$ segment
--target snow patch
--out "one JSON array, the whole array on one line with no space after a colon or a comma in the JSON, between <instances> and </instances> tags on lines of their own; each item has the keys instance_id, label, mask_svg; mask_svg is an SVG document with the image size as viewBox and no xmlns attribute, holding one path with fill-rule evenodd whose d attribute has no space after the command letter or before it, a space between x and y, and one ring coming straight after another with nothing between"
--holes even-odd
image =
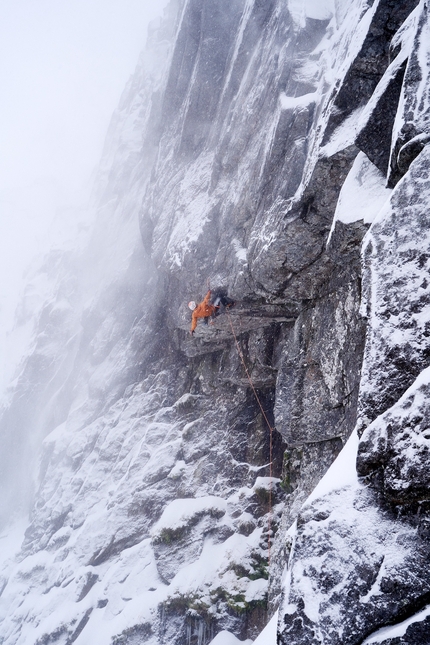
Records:
<instances>
[{"instance_id":1,"label":"snow patch","mask_svg":"<svg viewBox=\"0 0 430 645\"><path fill-rule=\"evenodd\" d=\"M257 477L255 483L252 488L252 490L259 490L263 489L265 490L269 490L274 487L275 485L281 481L279 478L271 477L259 477L261 476Z\"/></svg>"},{"instance_id":2,"label":"snow patch","mask_svg":"<svg viewBox=\"0 0 430 645\"><path fill-rule=\"evenodd\" d=\"M399 638L404 636L409 626L417 622L421 622L430 616L430 605L420 612L400 623L396 625L382 628L366 639L363 643L363 645L373 645L373 644L385 642L389 639Z\"/></svg>"},{"instance_id":3,"label":"snow patch","mask_svg":"<svg viewBox=\"0 0 430 645\"><path fill-rule=\"evenodd\" d=\"M306 107L312 103L315 103L320 98L317 92L310 93L297 97L291 97L282 92L280 95L280 105L283 110L294 109L300 107Z\"/></svg>"},{"instance_id":4,"label":"snow patch","mask_svg":"<svg viewBox=\"0 0 430 645\"><path fill-rule=\"evenodd\" d=\"M319 20L329 20L333 16L335 8L333 0L304 0L305 15L309 18Z\"/></svg>"},{"instance_id":5,"label":"snow patch","mask_svg":"<svg viewBox=\"0 0 430 645\"><path fill-rule=\"evenodd\" d=\"M223 630L217 634L213 640L211 641L209 645L251 645L252 641L249 639L242 641L240 640L230 632Z\"/></svg>"},{"instance_id":6,"label":"snow patch","mask_svg":"<svg viewBox=\"0 0 430 645\"><path fill-rule=\"evenodd\" d=\"M358 484L358 480L356 470L356 458L358 446L358 436L355 429L336 459L305 502L304 506L311 504L315 500L324 496L332 491L356 484Z\"/></svg>"},{"instance_id":7,"label":"snow patch","mask_svg":"<svg viewBox=\"0 0 430 645\"><path fill-rule=\"evenodd\" d=\"M329 243L337 222L350 223L361 220L365 223L373 222L393 191L385 187L385 177L362 151L357 156L341 190L327 243Z\"/></svg>"},{"instance_id":8,"label":"snow patch","mask_svg":"<svg viewBox=\"0 0 430 645\"><path fill-rule=\"evenodd\" d=\"M254 642L253 645L276 645L277 641L277 631L278 615L278 611L276 611L272 618Z\"/></svg>"},{"instance_id":9,"label":"snow patch","mask_svg":"<svg viewBox=\"0 0 430 645\"><path fill-rule=\"evenodd\" d=\"M213 496L207 496L209 497L178 499L174 500L165 508L161 517L152 529L153 536L164 529L178 529L188 524L192 518L198 515L208 513L225 513L227 506L226 500Z\"/></svg>"},{"instance_id":10,"label":"snow patch","mask_svg":"<svg viewBox=\"0 0 430 645\"><path fill-rule=\"evenodd\" d=\"M186 469L186 465L185 461L181 460L178 460L175 465L170 472L168 476L171 479L176 479L180 477L185 470Z\"/></svg>"},{"instance_id":11,"label":"snow patch","mask_svg":"<svg viewBox=\"0 0 430 645\"><path fill-rule=\"evenodd\" d=\"M235 252L237 259L241 262L246 263L247 261L247 249L240 244L239 239L238 241L235 237L232 242Z\"/></svg>"},{"instance_id":12,"label":"snow patch","mask_svg":"<svg viewBox=\"0 0 430 645\"><path fill-rule=\"evenodd\" d=\"M306 26L306 18L318 20L330 20L333 16L335 11L334 0L288 0L288 8L295 23L302 28Z\"/></svg>"},{"instance_id":13,"label":"snow patch","mask_svg":"<svg viewBox=\"0 0 430 645\"><path fill-rule=\"evenodd\" d=\"M321 157L330 157L353 144L357 136L360 120L365 106L361 106L352 112L334 131L327 144L321 148L320 153Z\"/></svg>"}]
</instances>

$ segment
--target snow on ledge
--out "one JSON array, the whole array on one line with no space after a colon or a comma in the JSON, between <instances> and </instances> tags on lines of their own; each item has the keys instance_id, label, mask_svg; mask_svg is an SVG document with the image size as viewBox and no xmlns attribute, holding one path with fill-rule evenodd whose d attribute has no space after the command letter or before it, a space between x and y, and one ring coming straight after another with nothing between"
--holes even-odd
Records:
<instances>
[{"instance_id":1,"label":"snow on ledge","mask_svg":"<svg viewBox=\"0 0 430 645\"><path fill-rule=\"evenodd\" d=\"M415 623L424 621L430 614L430 605L415 615L396 625L381 628L376 632L365 640L362 645L371 645L385 642L389 639L400 638L405 635L409 626Z\"/></svg>"},{"instance_id":2,"label":"snow on ledge","mask_svg":"<svg viewBox=\"0 0 430 645\"><path fill-rule=\"evenodd\" d=\"M331 19L335 12L335 5L334 0L288 0L288 9L295 23L302 28L306 26L306 18L325 21Z\"/></svg>"},{"instance_id":3,"label":"snow on ledge","mask_svg":"<svg viewBox=\"0 0 430 645\"><path fill-rule=\"evenodd\" d=\"M358 445L358 439L357 430L354 431L333 463L303 505L307 506L317 499L322 497L331 492L347 486L358 484L358 479L356 469L356 460Z\"/></svg>"},{"instance_id":4,"label":"snow on ledge","mask_svg":"<svg viewBox=\"0 0 430 645\"><path fill-rule=\"evenodd\" d=\"M224 514L227 507L227 503L224 499L214 496L208 496L206 497L177 499L173 500L164 510L160 518L153 528L151 533L154 535L165 529L178 529L188 524L191 519L197 515L207 513L209 514L214 513Z\"/></svg>"},{"instance_id":5,"label":"snow on ledge","mask_svg":"<svg viewBox=\"0 0 430 645\"><path fill-rule=\"evenodd\" d=\"M340 192L332 225L327 242L328 246L337 221L349 223L362 220L366 223L372 223L391 195L392 190L385 187L385 177L362 151L357 156L350 171L347 176Z\"/></svg>"},{"instance_id":6,"label":"snow on ledge","mask_svg":"<svg viewBox=\"0 0 430 645\"><path fill-rule=\"evenodd\" d=\"M317 92L310 93L297 97L291 97L282 92L279 98L281 109L285 110L290 109L294 109L300 107L305 107L318 100L319 96Z\"/></svg>"},{"instance_id":7,"label":"snow on ledge","mask_svg":"<svg viewBox=\"0 0 430 645\"><path fill-rule=\"evenodd\" d=\"M209 644L210 645L276 645L277 628L278 618L278 611L277 611L263 630L256 639L255 641L247 640L241 641L230 632L224 631L219 632Z\"/></svg>"},{"instance_id":8,"label":"snow on ledge","mask_svg":"<svg viewBox=\"0 0 430 645\"><path fill-rule=\"evenodd\" d=\"M252 641L248 639L244 641L240 640L230 632L223 630L217 634L213 640L208 645L251 645Z\"/></svg>"},{"instance_id":9,"label":"snow on ledge","mask_svg":"<svg viewBox=\"0 0 430 645\"><path fill-rule=\"evenodd\" d=\"M277 641L277 634L278 614L277 610L271 619L264 629L257 638L252 645L276 645Z\"/></svg>"}]
</instances>

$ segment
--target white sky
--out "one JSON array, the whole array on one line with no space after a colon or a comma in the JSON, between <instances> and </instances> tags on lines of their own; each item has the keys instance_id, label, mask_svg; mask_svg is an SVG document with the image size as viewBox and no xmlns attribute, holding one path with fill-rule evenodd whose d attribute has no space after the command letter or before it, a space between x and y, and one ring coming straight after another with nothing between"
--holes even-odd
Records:
<instances>
[{"instance_id":1,"label":"white sky","mask_svg":"<svg viewBox=\"0 0 430 645\"><path fill-rule=\"evenodd\" d=\"M99 160L109 120L128 78L133 71L145 42L147 23L162 12L167 0L0 0L0 326L4 323L1 312L10 307L24 267L38 250L45 250L52 240L52 224L54 217L73 218L83 200L83 189L89 187L91 174Z\"/></svg>"}]
</instances>

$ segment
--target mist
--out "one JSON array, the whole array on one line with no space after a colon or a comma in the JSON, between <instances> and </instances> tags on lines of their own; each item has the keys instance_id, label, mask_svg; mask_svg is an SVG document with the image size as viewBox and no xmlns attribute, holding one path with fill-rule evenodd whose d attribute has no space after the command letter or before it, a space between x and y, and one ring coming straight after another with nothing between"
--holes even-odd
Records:
<instances>
[{"instance_id":1,"label":"mist","mask_svg":"<svg viewBox=\"0 0 430 645\"><path fill-rule=\"evenodd\" d=\"M3 350L7 332L13 324L14 313L25 279L24 272L35 259L54 245L74 236L87 215L86 209L95 169L99 161L108 124L127 80L133 72L145 42L148 23L160 14L166 2L158 0L77 0L68 3L51 0L5 0L0 11L0 114L0 359L3 363L2 381L8 371Z\"/></svg>"}]
</instances>

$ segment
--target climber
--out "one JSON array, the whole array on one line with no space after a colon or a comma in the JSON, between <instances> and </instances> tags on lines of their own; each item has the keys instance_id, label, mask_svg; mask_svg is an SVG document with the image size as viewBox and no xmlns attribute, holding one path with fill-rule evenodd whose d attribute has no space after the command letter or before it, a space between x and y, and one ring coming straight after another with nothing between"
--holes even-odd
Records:
<instances>
[{"instance_id":1,"label":"climber","mask_svg":"<svg viewBox=\"0 0 430 645\"><path fill-rule=\"evenodd\" d=\"M198 318L203 318L206 325L209 321L209 317L216 317L220 312L220 305L226 308L231 308L235 304L233 300L229 298L222 292L215 292L211 299L211 292L209 289L203 301L197 305L195 301L188 302L188 306L192 311L192 320L190 333L193 335L197 325Z\"/></svg>"}]
</instances>

